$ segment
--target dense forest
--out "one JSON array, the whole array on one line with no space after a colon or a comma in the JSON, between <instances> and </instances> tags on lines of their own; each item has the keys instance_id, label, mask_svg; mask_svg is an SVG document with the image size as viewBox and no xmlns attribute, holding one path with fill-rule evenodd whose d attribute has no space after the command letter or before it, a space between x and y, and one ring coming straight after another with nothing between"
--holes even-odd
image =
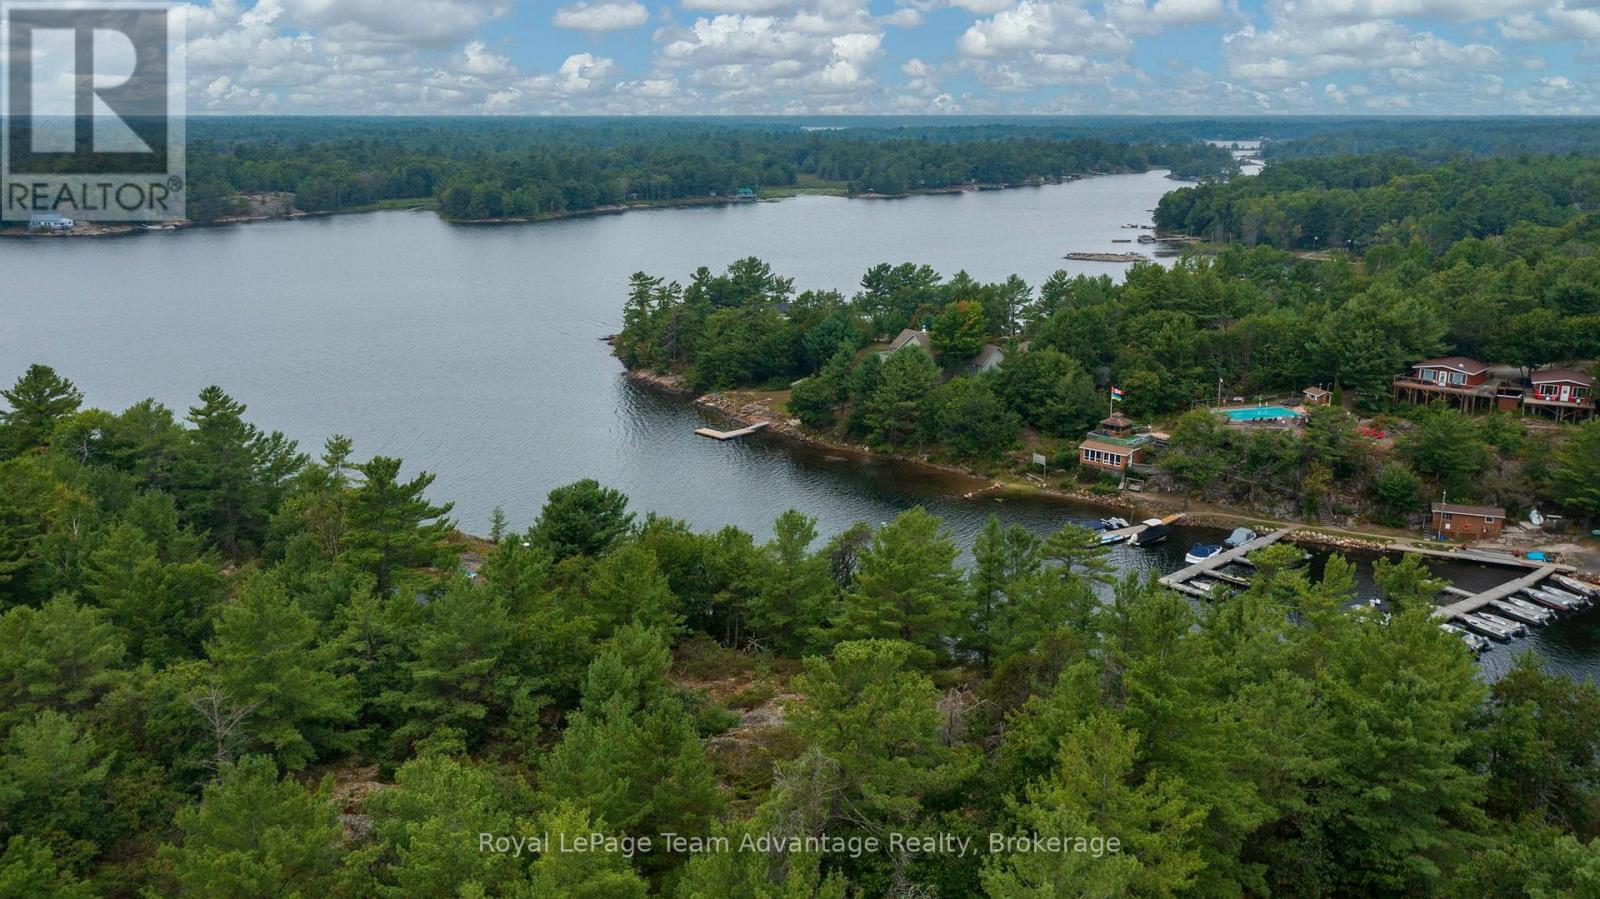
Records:
<instances>
[{"instance_id":1,"label":"dense forest","mask_svg":"<svg viewBox=\"0 0 1600 899\"><path fill-rule=\"evenodd\" d=\"M920 509L823 539L812 520L789 511L764 535L694 532L681 522L629 510L627 498L590 481L557 488L525 530L498 519L490 541L467 543L427 490L432 477L330 437L318 458L246 420L245 406L213 386L182 417L150 400L116 413L87 408L70 380L36 365L0 397L0 895L619 897L1358 895L1588 895L1600 890L1600 691L1522 663L1491 687L1479 680L1469 652L1428 615L1437 584L1414 557L1375 569L1390 618L1354 602L1353 568L1337 557L1313 580L1288 546L1262 550L1255 585L1226 603L1196 604L1138 578L1114 583L1115 604L1100 601L1111 574L1094 535L1070 525L1044 537L991 520L965 569L940 522Z\"/></svg>"},{"instance_id":2,"label":"dense forest","mask_svg":"<svg viewBox=\"0 0 1600 899\"><path fill-rule=\"evenodd\" d=\"M1257 177L1210 183L1170 192L1160 200L1154 221L1159 228L1189 233L1223 243L1264 244L1282 248L1362 251L1373 245L1422 241L1432 251L1440 253L1462 238L1498 236L1518 225L1560 226L1600 207L1600 158L1574 156L1471 159L1459 155L1439 164L1420 161L1406 154L1292 160L1267 166Z\"/></svg>"},{"instance_id":3,"label":"dense forest","mask_svg":"<svg viewBox=\"0 0 1600 899\"><path fill-rule=\"evenodd\" d=\"M230 196L267 192L293 192L297 209L327 212L401 200L435 200L442 214L457 219L546 216L632 201L651 202L734 195L738 190L793 186L802 179L853 193L897 194L969 184L1016 184L1090 173L1168 168L1181 178L1219 177L1236 170L1227 152L1187 139L1158 139L1146 132L1138 142L1091 136L1075 128L1070 137L1025 127L974 130L924 129L806 131L793 124L717 123L706 120L589 121L479 120L230 119L195 127L189 135L190 216L203 221L238 213Z\"/></svg>"}]
</instances>

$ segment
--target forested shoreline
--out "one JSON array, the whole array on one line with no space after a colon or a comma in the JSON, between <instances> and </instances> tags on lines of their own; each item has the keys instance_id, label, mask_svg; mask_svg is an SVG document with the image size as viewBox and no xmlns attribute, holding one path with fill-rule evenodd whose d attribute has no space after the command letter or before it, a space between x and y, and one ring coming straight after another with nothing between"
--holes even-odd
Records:
<instances>
[{"instance_id":1,"label":"forested shoreline","mask_svg":"<svg viewBox=\"0 0 1600 899\"><path fill-rule=\"evenodd\" d=\"M1270 166L1262 176L1178 189L1163 198L1156 222L1236 220L1241 206L1276 210L1273 227L1285 233L1359 233L1360 252L1311 259L1260 244L1187 257L1170 266L1134 264L1123 281L1058 272L1038 286L1016 277L985 284L960 271L946 278L924 263L881 264L863 274L857 293L806 290L757 259L740 260L719 275L702 268L683 284L644 272L634 275L614 351L628 368L676 373L697 391L743 390L779 396L782 409L821 436L993 471L1025 472L1032 452L1044 453L1058 473L1073 476L1078 440L1106 412L1109 387L1122 389L1120 409L1140 422L1164 421L1175 438L1161 466L1181 488L1202 496L1292 517L1327 510L1401 524L1442 495L1495 503L1521 513L1542 503L1594 518L1600 502L1585 485L1600 475L1595 424L1531 437L1514 414L1473 418L1451 410L1391 402L1390 380L1418 360L1455 354L1529 371L1552 365L1590 366L1600 355L1600 224L1583 210L1597 170L1590 161L1570 157L1456 162L1431 168L1390 157L1293 162ZM1309 441L1286 433L1224 430L1206 410L1222 395L1294 397L1314 385L1353 392L1353 408L1367 424L1331 409L1313 411ZM1301 197L1317 177L1342 180L1353 225ZM887 352L905 328L922 332L927 346ZM977 368L985 345L1005 354L998 364Z\"/></svg>"},{"instance_id":2,"label":"forested shoreline","mask_svg":"<svg viewBox=\"0 0 1600 899\"><path fill-rule=\"evenodd\" d=\"M898 136L856 134L850 131L804 131L795 127L735 127L695 121L573 124L564 129L510 125L497 128L451 122L379 124L327 122L214 125L191 136L189 215L200 223L240 213L231 196L292 192L296 208L309 212L335 211L403 201L431 200L446 218L465 220L554 217L629 203L669 203L800 186L823 187L850 194L897 195L969 185L1016 185L1095 173L1168 168L1179 178L1221 177L1237 170L1228 152L1189 140L1116 141L1089 136L1055 137L1022 126L970 135L907 129Z\"/></svg>"},{"instance_id":3,"label":"forested shoreline","mask_svg":"<svg viewBox=\"0 0 1600 899\"><path fill-rule=\"evenodd\" d=\"M1070 524L1044 537L991 520L965 569L940 521L920 509L823 539L805 515L786 512L767 535L703 531L629 507L626 497L589 480L554 489L535 522L496 521L490 541L464 543L423 474L332 436L317 457L248 421L244 405L213 386L182 417L150 400L116 413L88 408L69 379L34 365L0 398L0 887L6 895L788 897L882 895L1571 894L1600 890L1600 690L1522 664L1487 688L1460 641L1436 628L1429 599L1439 586L1413 556L1375 571L1392 617L1356 607L1351 565L1336 558L1312 581L1287 546L1262 551L1253 587L1224 603L1195 604L1137 577L1115 582L1116 603L1101 603L1093 585L1114 580L1095 535ZM495 850L496 837L549 838L522 853Z\"/></svg>"}]
</instances>

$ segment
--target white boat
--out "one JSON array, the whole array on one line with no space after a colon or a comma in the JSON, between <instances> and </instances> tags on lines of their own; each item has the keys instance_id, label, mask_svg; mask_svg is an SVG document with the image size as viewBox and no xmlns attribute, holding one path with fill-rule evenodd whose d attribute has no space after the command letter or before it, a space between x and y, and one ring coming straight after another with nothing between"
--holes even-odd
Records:
<instances>
[{"instance_id":1,"label":"white boat","mask_svg":"<svg viewBox=\"0 0 1600 899\"><path fill-rule=\"evenodd\" d=\"M1149 546L1163 542L1169 538L1171 534L1170 528L1156 519L1154 524L1146 523L1146 527L1138 532L1133 537L1133 544L1140 547Z\"/></svg>"},{"instance_id":2,"label":"white boat","mask_svg":"<svg viewBox=\"0 0 1600 899\"><path fill-rule=\"evenodd\" d=\"M1558 574L1553 576L1552 579L1567 589L1585 596L1592 600L1600 597L1600 586L1593 585L1567 576Z\"/></svg>"},{"instance_id":3,"label":"white boat","mask_svg":"<svg viewBox=\"0 0 1600 899\"><path fill-rule=\"evenodd\" d=\"M1514 635L1523 635L1527 633L1527 627L1523 624L1492 613L1481 610L1473 614L1488 622L1502 627Z\"/></svg>"},{"instance_id":4,"label":"white boat","mask_svg":"<svg viewBox=\"0 0 1600 899\"><path fill-rule=\"evenodd\" d=\"M1510 627L1489 620L1482 615L1469 613L1458 617L1464 626L1481 635L1504 642L1509 640L1517 634Z\"/></svg>"},{"instance_id":5,"label":"white boat","mask_svg":"<svg viewBox=\"0 0 1600 899\"><path fill-rule=\"evenodd\" d=\"M1538 587L1543 591L1557 597L1579 605L1587 605L1586 597L1551 585L1547 583Z\"/></svg>"},{"instance_id":6,"label":"white boat","mask_svg":"<svg viewBox=\"0 0 1600 899\"><path fill-rule=\"evenodd\" d=\"M1450 623L1440 623L1440 629L1459 638L1475 653L1482 653L1490 648L1490 642L1483 637Z\"/></svg>"},{"instance_id":7,"label":"white boat","mask_svg":"<svg viewBox=\"0 0 1600 899\"><path fill-rule=\"evenodd\" d=\"M1198 564L1223 551L1223 547L1219 544L1202 544L1191 548L1185 556L1185 562L1191 564Z\"/></svg>"},{"instance_id":8,"label":"white boat","mask_svg":"<svg viewBox=\"0 0 1600 899\"><path fill-rule=\"evenodd\" d=\"M1569 595L1563 595L1540 588L1526 588L1521 592L1533 602L1550 609L1567 612L1577 611L1587 605L1583 601L1573 598Z\"/></svg>"},{"instance_id":9,"label":"white boat","mask_svg":"<svg viewBox=\"0 0 1600 899\"><path fill-rule=\"evenodd\" d=\"M1540 626L1547 624L1551 620L1552 614L1549 610L1537 608L1525 603L1520 605L1512 602L1507 599L1491 600L1488 606L1510 619L1527 625Z\"/></svg>"},{"instance_id":10,"label":"white boat","mask_svg":"<svg viewBox=\"0 0 1600 899\"><path fill-rule=\"evenodd\" d=\"M1122 543L1128 540L1130 535L1126 533L1103 533L1099 539L1100 545L1112 545Z\"/></svg>"},{"instance_id":11,"label":"white boat","mask_svg":"<svg viewBox=\"0 0 1600 899\"><path fill-rule=\"evenodd\" d=\"M1224 541L1224 546L1228 548L1235 548L1256 539L1258 535L1253 530L1243 527L1237 527Z\"/></svg>"},{"instance_id":12,"label":"white boat","mask_svg":"<svg viewBox=\"0 0 1600 899\"><path fill-rule=\"evenodd\" d=\"M1125 519L1118 517L1108 517L1100 520L1103 530L1116 530L1130 527L1130 523Z\"/></svg>"}]
</instances>

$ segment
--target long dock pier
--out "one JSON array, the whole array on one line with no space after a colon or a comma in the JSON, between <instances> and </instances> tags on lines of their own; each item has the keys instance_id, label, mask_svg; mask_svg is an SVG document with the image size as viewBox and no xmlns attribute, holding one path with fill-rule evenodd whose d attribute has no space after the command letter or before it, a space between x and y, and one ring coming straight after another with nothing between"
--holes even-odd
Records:
<instances>
[{"instance_id":1,"label":"long dock pier","mask_svg":"<svg viewBox=\"0 0 1600 899\"><path fill-rule=\"evenodd\" d=\"M1249 564L1247 556L1251 553L1280 541L1293 532L1293 528L1284 528L1232 548L1219 552L1199 563L1195 563L1161 578L1159 582L1164 586L1191 595L1208 599L1211 594L1206 590L1189 583L1196 578L1206 576L1233 583L1240 583L1243 579L1221 574L1215 570L1233 562Z\"/></svg>"},{"instance_id":2,"label":"long dock pier","mask_svg":"<svg viewBox=\"0 0 1600 899\"><path fill-rule=\"evenodd\" d=\"M1434 611L1435 616L1446 619L1455 619L1479 610L1494 601L1507 598L1522 590L1534 587L1549 577L1561 571L1565 566L1545 565L1524 576L1475 594L1453 587L1445 587L1445 592L1465 598L1437 607Z\"/></svg>"},{"instance_id":3,"label":"long dock pier","mask_svg":"<svg viewBox=\"0 0 1600 899\"><path fill-rule=\"evenodd\" d=\"M707 427L698 428L693 432L697 435L720 441L729 441L762 431L768 427L768 423L763 421L739 429L728 431L722 431Z\"/></svg>"}]
</instances>

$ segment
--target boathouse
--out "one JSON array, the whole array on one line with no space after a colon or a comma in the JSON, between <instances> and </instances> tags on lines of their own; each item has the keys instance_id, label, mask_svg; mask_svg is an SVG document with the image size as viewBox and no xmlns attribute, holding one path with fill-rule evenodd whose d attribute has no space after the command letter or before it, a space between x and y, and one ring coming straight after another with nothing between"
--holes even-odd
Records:
<instances>
[{"instance_id":1,"label":"boathouse","mask_svg":"<svg viewBox=\"0 0 1600 899\"><path fill-rule=\"evenodd\" d=\"M1144 454L1151 441L1150 435L1135 433L1133 422L1121 413L1113 413L1110 417L1100 422L1099 427L1089 432L1079 446L1079 462L1082 466L1121 474L1126 472L1130 466L1142 463Z\"/></svg>"},{"instance_id":2,"label":"boathouse","mask_svg":"<svg viewBox=\"0 0 1600 899\"><path fill-rule=\"evenodd\" d=\"M1530 377L1530 388L1523 396L1523 405L1526 410L1554 415L1558 421L1575 420L1592 417L1596 411L1593 377L1572 369L1550 369L1533 373Z\"/></svg>"},{"instance_id":3,"label":"boathouse","mask_svg":"<svg viewBox=\"0 0 1600 899\"><path fill-rule=\"evenodd\" d=\"M1436 502L1432 506L1432 530L1436 536L1460 539L1494 539L1500 536L1505 518L1505 511L1502 507L1464 505Z\"/></svg>"}]
</instances>

